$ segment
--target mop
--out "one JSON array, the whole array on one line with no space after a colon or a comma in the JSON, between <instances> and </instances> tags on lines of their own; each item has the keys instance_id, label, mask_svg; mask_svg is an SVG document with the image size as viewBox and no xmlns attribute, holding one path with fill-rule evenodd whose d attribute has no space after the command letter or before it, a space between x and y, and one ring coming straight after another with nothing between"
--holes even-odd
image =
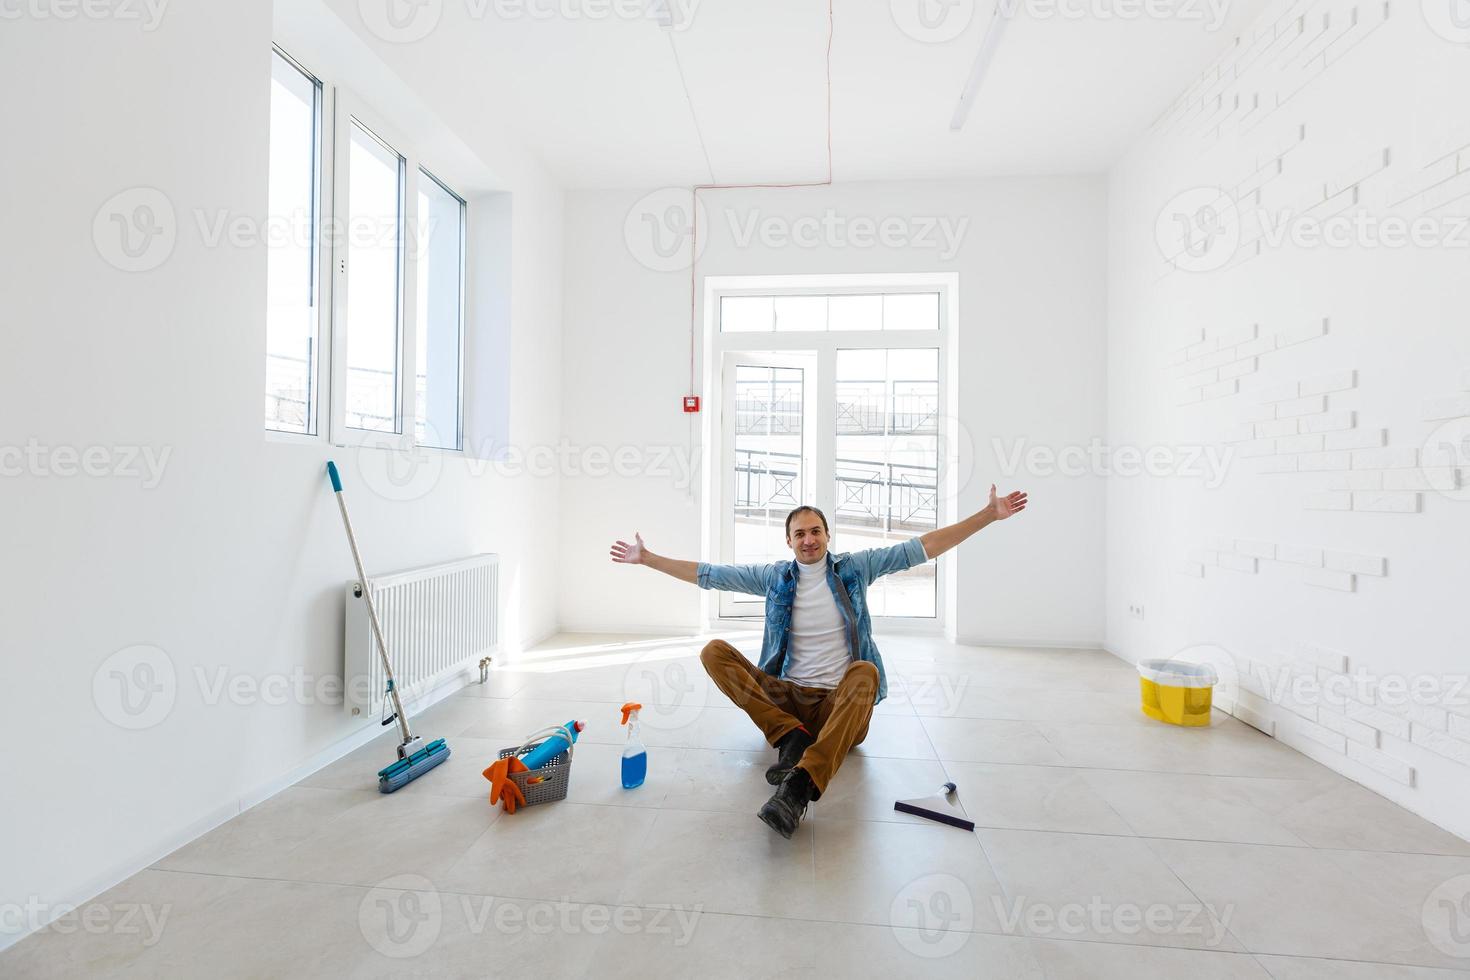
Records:
<instances>
[{"instance_id":1,"label":"mop","mask_svg":"<svg viewBox=\"0 0 1470 980\"><path fill-rule=\"evenodd\" d=\"M974 831L975 823L968 818L958 799L956 783L946 781L935 796L912 800L895 802L894 807L896 811L910 814L939 822L968 831Z\"/></svg>"},{"instance_id":2,"label":"mop","mask_svg":"<svg viewBox=\"0 0 1470 980\"><path fill-rule=\"evenodd\" d=\"M383 721L384 726L397 719L403 740L397 749L398 760L378 772L381 793L392 793L446 760L451 753L444 739L439 739L426 743L423 738L412 734L394 680L392 668L372 597L372 590L364 570L347 511L339 472L333 461L327 461L328 473L340 510L373 632L382 660L386 681L386 693L391 702L393 715Z\"/></svg>"}]
</instances>

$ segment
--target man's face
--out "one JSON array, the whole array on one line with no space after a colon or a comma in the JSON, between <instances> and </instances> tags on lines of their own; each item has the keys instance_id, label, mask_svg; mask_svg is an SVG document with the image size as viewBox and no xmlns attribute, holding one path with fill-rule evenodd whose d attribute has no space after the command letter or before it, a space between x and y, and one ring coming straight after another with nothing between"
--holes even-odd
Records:
<instances>
[{"instance_id":1,"label":"man's face","mask_svg":"<svg viewBox=\"0 0 1470 980\"><path fill-rule=\"evenodd\" d=\"M829 537L820 517L809 511L799 512L791 521L787 537L787 544L793 549L796 559L804 564L810 564L823 560L827 553Z\"/></svg>"}]
</instances>

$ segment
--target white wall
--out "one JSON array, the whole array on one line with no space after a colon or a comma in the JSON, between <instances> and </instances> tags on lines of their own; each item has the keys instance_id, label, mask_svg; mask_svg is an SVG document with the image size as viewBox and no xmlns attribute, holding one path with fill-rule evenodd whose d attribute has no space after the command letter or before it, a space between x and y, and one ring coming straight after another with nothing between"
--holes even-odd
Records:
<instances>
[{"instance_id":1,"label":"white wall","mask_svg":"<svg viewBox=\"0 0 1470 980\"><path fill-rule=\"evenodd\" d=\"M395 503L373 493L368 481L384 461L315 440L272 441L262 431L266 263L263 248L205 247L191 219L194 208L259 218L265 209L271 18L270 4L170 4L156 31L117 21L28 19L6 22L0 56L7 96L0 108L0 129L12 136L0 192L7 233L0 242L5 357L0 358L0 447L101 447L109 455L137 445L170 455L156 488L128 476L66 476L64 456L44 475L0 478L7 527L0 570L7 762L0 822L0 906L49 911L59 902L82 900L252 800L252 795L361 730L334 704L208 704L196 672L206 677L341 676L342 586L353 570L322 466L330 453L341 463L369 568L390 570L482 552L502 554L503 638L511 646L554 629L558 480L505 477L451 456L423 496ZM562 194L505 143L481 149L512 195L509 355L516 364L508 399L511 440L524 444L553 443L558 427ZM177 240L169 258L152 271L126 273L106 263L93 239L94 214L118 191L142 185L163 191L177 214ZM116 651L141 643L161 649L178 682L171 712L144 731L118 728L94 699L95 672ZM475 267L473 289L488 289L499 273ZM482 216L471 231L477 240L491 233ZM479 294L471 318L489 302Z\"/></svg>"},{"instance_id":2,"label":"white wall","mask_svg":"<svg viewBox=\"0 0 1470 980\"><path fill-rule=\"evenodd\" d=\"M1442 494L1470 458L1438 450L1470 433L1470 395L1470 332L1465 327L1470 288L1470 130L1463 125L1470 59L1427 26L1417 7L1358 5L1278 3L1171 109L1110 176L1109 435L1114 445L1232 447L1235 455L1220 489L1206 490L1198 480L1113 477L1108 485L1108 647L1131 659L1168 656L1194 644L1219 644L1241 715L1306 753L1463 836L1470 833L1470 692L1463 688L1470 623L1461 612L1470 575L1470 493ZM1155 222L1197 217L1199 200L1174 197L1200 186L1237 188L1238 214L1304 212L1366 227L1362 245L1254 244L1257 220L1246 216L1238 249L1224 236L1200 256L1167 263ZM1346 699L1285 680L1334 676L1345 668L1357 675L1424 686L1422 703L1409 704L1390 686ZM1392 249L1374 228L1393 218L1431 218L1430 233L1453 244ZM1283 423L1273 400L1320 390L1326 398ZM1219 383L1209 371L1256 370ZM1346 449L1379 444L1390 452Z\"/></svg>"},{"instance_id":3,"label":"white wall","mask_svg":"<svg viewBox=\"0 0 1470 980\"><path fill-rule=\"evenodd\" d=\"M959 273L960 419L968 430L978 461L959 501L966 514L982 506L990 481L1032 491L1032 506L1020 522L991 529L958 552L962 640L1098 645L1103 632L1103 480L1000 473L991 440L1059 448L1101 438L1105 430L1105 197L1100 178L1015 179L967 182L849 184L834 188L706 192L699 276L840 273L952 272ZM690 279L681 250L658 270L645 214L681 229L677 208L689 193L664 189L647 196L634 192L577 192L568 194L566 228L566 338L563 435L574 446L667 448L699 459L698 428L678 410L689 379ZM640 569L615 566L605 560L608 542L641 530L651 549L676 556L701 558L698 482L682 490L671 475L624 479L580 476L563 479L562 562L578 572L561 580L560 619L567 628L685 629L699 626L698 591ZM853 222L899 220L899 240L886 246ZM962 231L952 255L939 231L926 236L929 222ZM816 234L813 245L771 237L760 229ZM688 238L665 233L661 241L688 249Z\"/></svg>"}]
</instances>

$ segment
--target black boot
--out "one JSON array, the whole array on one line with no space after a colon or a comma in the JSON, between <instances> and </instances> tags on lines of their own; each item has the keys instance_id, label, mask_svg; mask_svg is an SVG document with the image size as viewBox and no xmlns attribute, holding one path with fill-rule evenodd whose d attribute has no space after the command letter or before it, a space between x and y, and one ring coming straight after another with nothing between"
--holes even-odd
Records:
<instances>
[{"instance_id":1,"label":"black boot","mask_svg":"<svg viewBox=\"0 0 1470 980\"><path fill-rule=\"evenodd\" d=\"M776 744L779 754L777 762L766 771L766 778L769 785L778 786L790 771L797 765L807 747L813 744L814 738L798 727L789 732Z\"/></svg>"},{"instance_id":2,"label":"black boot","mask_svg":"<svg viewBox=\"0 0 1470 980\"><path fill-rule=\"evenodd\" d=\"M773 797L764 804L758 814L759 818L786 839L791 839L814 793L815 787L806 771L800 768L793 768L782 781Z\"/></svg>"}]
</instances>

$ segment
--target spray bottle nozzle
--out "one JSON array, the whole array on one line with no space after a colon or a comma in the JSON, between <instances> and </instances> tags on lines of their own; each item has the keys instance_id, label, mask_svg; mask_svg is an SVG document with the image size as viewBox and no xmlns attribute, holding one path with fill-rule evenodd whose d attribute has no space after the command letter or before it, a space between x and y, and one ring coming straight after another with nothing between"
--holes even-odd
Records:
<instances>
[{"instance_id":1,"label":"spray bottle nozzle","mask_svg":"<svg viewBox=\"0 0 1470 980\"><path fill-rule=\"evenodd\" d=\"M641 703L633 702L627 702L621 706L622 716L620 724L628 724L630 716L643 708Z\"/></svg>"}]
</instances>

